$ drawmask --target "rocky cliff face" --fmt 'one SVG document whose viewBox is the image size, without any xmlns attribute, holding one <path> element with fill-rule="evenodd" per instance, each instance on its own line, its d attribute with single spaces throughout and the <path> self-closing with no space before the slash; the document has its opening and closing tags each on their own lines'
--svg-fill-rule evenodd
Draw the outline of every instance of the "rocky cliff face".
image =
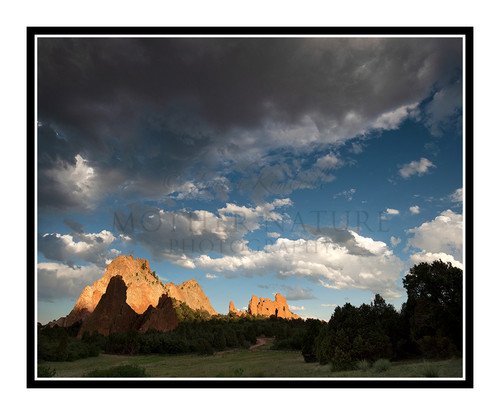
<svg viewBox="0 0 500 415">
<path fill-rule="evenodd" d="M 195 280 L 184 282 L 181 286 L 173 283 L 163 284 L 150 269 L 148 260 L 139 258 L 134 259 L 132 255 L 128 256 L 122 255 L 112 261 L 108 266 L 103 276 L 93 284 L 83 290 L 73 309 L 65 319 L 63 325 L 68 327 L 78 321 L 84 321 L 89 318 L 105 292 L 112 277 L 120 275 L 127 288 L 126 293 L 126 303 L 138 314 L 142 314 L 151 306 L 156 307 L 163 293 L 184 302 L 191 308 L 206 310 L 212 315 L 217 314 L 212 307 L 208 298 Z"/>
<path fill-rule="evenodd" d="M 267 298 L 259 298 L 254 295 L 251 297 L 248 308 L 247 314 L 257 316 L 268 316 L 266 317 L 274 316 L 289 319 L 297 319 L 302 317 L 290 312 L 290 311 L 285 298 L 281 294 L 277 293 L 274 301 Z M 235 313 L 239 316 L 244 315 L 244 313 L 240 312 L 234 308 L 234 305 L 231 300 L 229 308 L 229 312 Z"/>
<path fill-rule="evenodd" d="M 207 311 L 211 315 L 216 315 L 217 313 L 211 305 L 208 297 L 206 296 L 196 280 L 193 279 L 180 285 L 176 285 L 173 283 L 169 283 L 165 284 L 165 291 L 169 296 L 187 304 L 191 308 L 195 310 L 199 309 Z"/>
</svg>

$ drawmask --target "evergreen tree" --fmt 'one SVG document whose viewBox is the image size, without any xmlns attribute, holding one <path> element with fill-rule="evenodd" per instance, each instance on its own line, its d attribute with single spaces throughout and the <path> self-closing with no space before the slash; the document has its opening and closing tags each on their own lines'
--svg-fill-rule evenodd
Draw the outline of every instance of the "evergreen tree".
<svg viewBox="0 0 500 415">
<path fill-rule="evenodd" d="M 421 263 L 412 267 L 403 280 L 403 285 L 407 291 L 408 299 L 403 308 L 404 318 L 409 326 L 409 333 L 412 340 L 429 343 L 429 339 L 437 339 L 441 342 L 448 340 L 452 348 L 462 349 L 462 303 L 463 271 L 449 264 L 439 260 L 432 263 Z"/>
</svg>

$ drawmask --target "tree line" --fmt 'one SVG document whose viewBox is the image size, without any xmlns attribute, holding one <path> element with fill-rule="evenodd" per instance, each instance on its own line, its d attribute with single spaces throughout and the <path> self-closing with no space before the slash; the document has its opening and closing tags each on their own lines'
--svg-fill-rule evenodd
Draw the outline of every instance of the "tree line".
<svg viewBox="0 0 500 415">
<path fill-rule="evenodd" d="M 72 360 L 97 355 L 101 352 L 116 354 L 180 354 L 195 353 L 205 355 L 210 355 L 223 350 L 239 348 L 247 348 L 256 343 L 259 336 L 275 337 L 275 348 L 300 350 L 302 346 L 302 338 L 305 331 L 305 323 L 301 320 L 289 320 L 273 317 L 269 318 L 250 316 L 241 317 L 221 316 L 207 316 L 195 312 L 180 322 L 176 329 L 166 332 L 151 329 L 144 333 L 139 333 L 136 329 L 120 333 L 115 333 L 105 336 L 95 331 L 93 333 L 85 332 L 80 340 L 76 338 L 81 324 L 77 323 L 68 328 L 62 327 L 51 327 L 39 328 L 38 345 L 38 358 L 47 361 L 61 361 Z M 182 308 L 183 313 L 187 310 Z"/>
</svg>

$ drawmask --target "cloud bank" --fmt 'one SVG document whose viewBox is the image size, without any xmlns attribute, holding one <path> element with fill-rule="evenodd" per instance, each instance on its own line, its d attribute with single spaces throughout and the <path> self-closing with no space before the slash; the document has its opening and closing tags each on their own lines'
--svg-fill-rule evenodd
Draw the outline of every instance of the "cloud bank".
<svg viewBox="0 0 500 415">
<path fill-rule="evenodd" d="M 408 117 L 422 117 L 428 127 L 438 134 L 457 113 L 461 105 L 459 90 L 462 59 L 461 40 L 437 38 L 57 38 L 39 38 L 38 43 L 38 115 L 39 204 L 41 209 L 66 210 L 93 209 L 101 199 L 112 195 L 126 203 L 139 197 L 147 200 L 227 197 L 235 178 L 228 180 L 228 171 L 244 171 L 246 166 L 253 164 L 257 178 L 266 168 L 290 181 L 297 166 L 272 155 L 277 151 L 304 154 L 327 145 L 341 145 L 354 137 L 367 136 L 372 132 L 395 129 Z M 314 186 L 315 180 L 334 180 L 327 170 L 338 169 L 343 162 L 335 151 L 324 152 L 314 166 L 301 166 L 300 171 L 311 170 L 286 189 Z M 351 151 L 361 152 L 361 145 L 354 143 Z M 273 195 L 284 194 L 280 189 L 272 188 Z"/>
<path fill-rule="evenodd" d="M 345 289 L 356 288 L 382 294 L 384 297 L 391 298 L 399 297 L 401 289 L 396 285 L 403 267 L 402 261 L 394 255 L 385 243 L 362 237 L 354 232 L 350 231 L 361 250 L 355 253 L 347 245 L 352 240 L 340 241 L 324 236 L 309 240 L 302 239 L 292 240 L 285 238 L 279 238 L 275 243 L 266 245 L 262 251 L 245 250 L 239 255 L 229 255 L 219 258 L 214 258 L 204 254 L 195 259 L 196 265 L 230 277 L 235 274 L 248 277 L 260 276 L 271 274 L 280 279 L 295 278 L 304 278 L 319 285 L 333 289 Z"/>
</svg>

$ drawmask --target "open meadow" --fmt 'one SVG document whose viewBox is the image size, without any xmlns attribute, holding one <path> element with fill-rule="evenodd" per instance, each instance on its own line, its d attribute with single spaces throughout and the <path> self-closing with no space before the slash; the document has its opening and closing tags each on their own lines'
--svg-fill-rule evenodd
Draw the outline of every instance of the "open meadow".
<svg viewBox="0 0 500 415">
<path fill-rule="evenodd" d="M 302 354 L 297 351 L 272 350 L 270 342 L 250 351 L 240 349 L 217 353 L 211 356 L 203 356 L 191 354 L 185 355 L 138 355 L 132 356 L 108 354 L 101 354 L 97 357 L 92 357 L 71 362 L 49 362 L 43 365 L 55 370 L 55 377 L 72 378 L 84 377 L 97 370 L 102 371 L 123 366 L 131 366 L 143 369 L 143 376 L 162 378 L 192 378 L 201 377 L 218 378 L 235 377 L 252 378 L 256 377 L 283 378 L 295 377 L 302 378 L 347 377 L 351 378 L 362 377 L 462 377 L 462 359 L 452 359 L 436 361 L 427 361 L 395 362 L 378 365 L 360 365 L 360 370 L 332 372 L 330 366 L 317 363 L 305 363 Z M 107 373 L 101 371 L 101 377 Z"/>
</svg>

